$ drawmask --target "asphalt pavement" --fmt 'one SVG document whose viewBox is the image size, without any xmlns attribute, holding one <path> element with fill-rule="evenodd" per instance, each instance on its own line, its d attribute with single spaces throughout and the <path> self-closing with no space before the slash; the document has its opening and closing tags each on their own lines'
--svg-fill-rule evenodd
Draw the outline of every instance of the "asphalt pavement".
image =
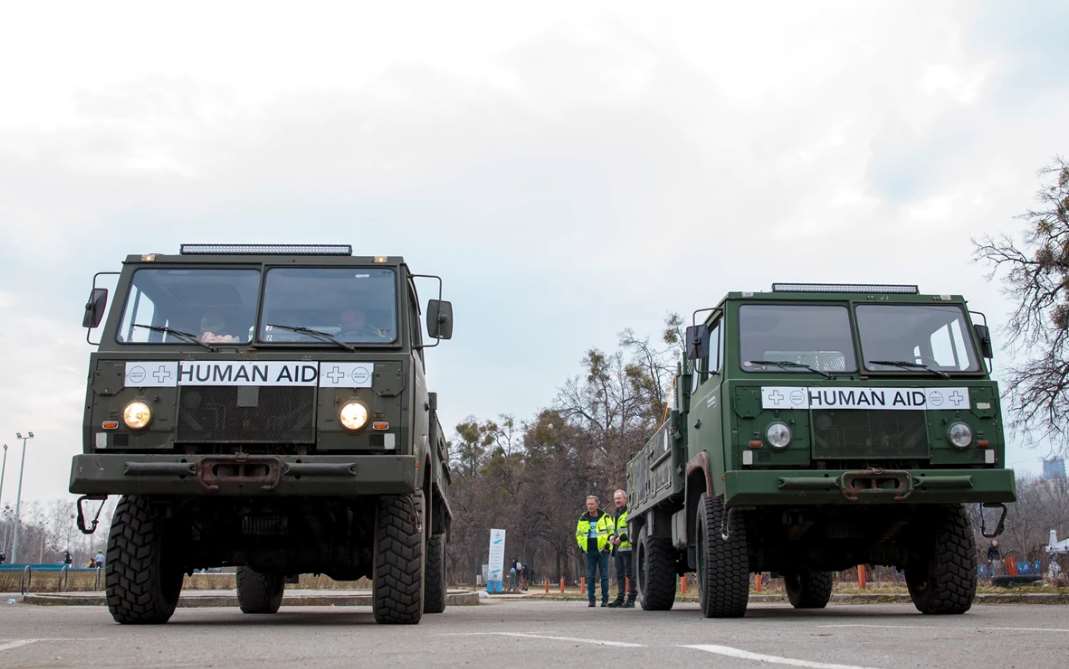
<svg viewBox="0 0 1069 669">
<path fill-rule="evenodd" d="M 513 600 L 450 608 L 443 614 L 426 616 L 419 626 L 377 626 L 368 607 L 283 607 L 279 614 L 264 616 L 243 615 L 235 608 L 180 608 L 169 624 L 161 626 L 118 626 L 102 607 L 0 605 L 0 667 L 250 667 L 454 667 L 547 667 L 632 666 L 657 668 L 697 665 L 746 668 L 787 666 L 826 669 L 865 667 L 1064 667 L 1069 659 L 1069 606 L 1014 605 L 974 607 L 966 616 L 920 616 L 911 605 L 834 605 L 822 611 L 797 611 L 780 604 L 753 604 L 743 620 L 706 620 L 692 603 L 667 612 L 589 608 L 578 602 Z"/>
</svg>

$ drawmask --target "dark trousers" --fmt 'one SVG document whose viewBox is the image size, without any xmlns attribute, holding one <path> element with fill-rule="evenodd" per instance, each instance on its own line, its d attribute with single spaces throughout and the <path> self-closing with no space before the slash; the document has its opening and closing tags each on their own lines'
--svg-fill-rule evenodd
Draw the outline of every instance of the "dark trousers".
<svg viewBox="0 0 1069 669">
<path fill-rule="evenodd" d="M 633 569 L 633 551 L 617 551 L 615 554 L 615 562 L 618 590 L 617 600 L 624 601 L 626 591 L 627 598 L 634 599 L 637 593 Z M 625 588 L 625 577 L 628 579 L 629 589 Z"/>
<path fill-rule="evenodd" d="M 588 601 L 593 604 L 596 599 L 595 579 L 600 571 L 600 576 L 602 596 L 602 603 L 608 602 L 609 587 L 608 574 L 608 554 L 603 552 L 593 551 L 586 552 L 587 578 L 587 587 Z"/>
</svg>

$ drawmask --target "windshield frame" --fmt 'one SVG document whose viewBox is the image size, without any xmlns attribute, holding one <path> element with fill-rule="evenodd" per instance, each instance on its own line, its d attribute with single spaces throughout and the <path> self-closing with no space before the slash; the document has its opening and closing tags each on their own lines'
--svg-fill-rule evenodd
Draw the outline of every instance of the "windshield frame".
<svg viewBox="0 0 1069 669">
<path fill-rule="evenodd" d="M 929 365 L 931 369 L 947 375 L 971 377 L 984 376 L 988 373 L 986 367 L 987 363 L 980 354 L 966 304 L 956 301 L 874 301 L 866 300 L 852 302 L 852 311 L 854 316 L 860 367 L 865 375 L 882 376 L 901 376 L 931 378 L 936 378 L 930 370 L 923 368 L 909 369 L 901 367 L 890 369 L 873 369 L 868 366 L 864 348 L 864 340 L 857 311 L 858 307 L 868 306 L 889 307 L 930 307 L 953 308 L 961 312 L 962 324 L 962 338 L 971 349 L 972 359 L 976 368 L 967 370 L 949 369 L 933 364 Z"/>
<path fill-rule="evenodd" d="M 142 271 L 166 270 L 194 271 L 198 270 L 213 271 L 228 270 L 257 272 L 257 281 L 253 323 L 258 319 L 259 305 L 262 299 L 263 281 L 263 267 L 260 263 L 237 264 L 162 264 L 139 265 L 131 271 L 130 278 L 122 287 L 122 308 L 116 311 L 113 335 L 109 338 L 122 347 L 132 347 L 145 346 L 153 348 L 178 346 L 187 347 L 201 347 L 205 344 L 189 341 L 127 341 L 122 336 L 127 310 L 131 305 L 131 301 L 139 299 L 139 295 L 135 294 L 137 274 Z M 247 347 L 253 344 L 255 338 L 251 337 L 242 341 L 234 342 L 211 342 L 210 345 L 217 348 L 221 347 L 238 348 Z"/>
<path fill-rule="evenodd" d="M 258 339 L 262 324 L 262 315 L 267 271 L 273 268 L 370 269 L 391 269 L 394 275 L 396 331 L 394 341 L 369 343 L 351 342 L 357 349 L 402 349 L 408 337 L 409 317 L 401 299 L 405 290 L 403 283 L 409 275 L 404 263 L 393 263 L 303 262 L 193 262 L 127 263 L 115 289 L 116 300 L 109 314 L 102 341 L 124 350 L 146 347 L 153 350 L 172 348 L 201 348 L 200 343 L 180 341 L 158 342 L 124 341 L 120 336 L 125 313 L 130 301 L 135 299 L 134 276 L 143 269 L 189 270 L 251 270 L 259 272 L 257 288 L 253 338 L 243 342 L 212 343 L 213 347 L 224 349 L 330 349 L 343 350 L 324 341 L 267 342 Z"/>
<path fill-rule="evenodd" d="M 826 301 L 760 300 L 745 300 L 738 303 L 734 310 L 736 322 L 734 329 L 738 338 L 736 349 L 737 358 L 736 365 L 744 374 L 799 374 L 824 378 L 822 373 L 803 368 L 782 367 L 771 365 L 764 365 L 749 367 L 743 364 L 746 357 L 743 353 L 743 308 L 750 306 L 785 307 L 836 307 L 845 310 L 848 323 L 849 352 L 853 357 L 853 369 L 835 370 L 820 370 L 825 374 L 835 377 L 844 377 L 855 376 L 861 372 L 861 367 L 858 361 L 857 331 L 852 301 L 831 299 Z"/>
<path fill-rule="evenodd" d="M 397 348 L 403 345 L 403 333 L 406 326 L 405 317 L 402 313 L 400 296 L 404 294 L 401 282 L 402 272 L 400 266 L 389 264 L 378 265 L 374 264 L 325 264 L 319 263 L 301 264 L 291 263 L 287 264 L 265 263 L 262 267 L 260 293 L 258 303 L 254 337 L 251 344 L 258 348 L 334 348 L 341 349 L 322 340 L 316 340 L 310 336 L 308 341 L 267 341 L 262 339 L 263 328 L 266 324 L 264 320 L 264 306 L 266 298 L 267 278 L 269 271 L 275 269 L 312 269 L 339 270 L 388 269 L 393 273 L 394 297 L 394 322 L 395 328 L 394 339 L 388 341 L 374 342 L 346 341 L 347 344 L 356 348 L 388 349 Z"/>
</svg>

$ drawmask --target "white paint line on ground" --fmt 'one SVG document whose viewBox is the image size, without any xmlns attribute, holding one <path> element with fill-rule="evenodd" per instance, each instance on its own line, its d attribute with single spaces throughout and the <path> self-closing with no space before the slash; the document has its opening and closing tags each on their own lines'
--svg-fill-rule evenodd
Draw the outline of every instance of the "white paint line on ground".
<svg viewBox="0 0 1069 669">
<path fill-rule="evenodd" d="M 496 636 L 560 641 L 582 643 L 606 647 L 635 648 L 645 647 L 643 644 L 576 637 L 512 632 L 473 632 L 471 633 L 454 633 L 442 634 L 438 636 Z"/>
<path fill-rule="evenodd" d="M 871 669 L 863 666 L 827 663 L 756 653 L 727 646 L 710 644 L 701 644 L 699 645 L 686 645 L 681 647 L 698 650 L 722 656 L 759 662 L 815 669 Z"/>
<path fill-rule="evenodd" d="M 6 642 L 0 642 L 0 651 L 10 650 L 27 645 L 31 644 L 37 641 L 37 639 L 23 639 L 19 640 L 14 640 Z"/>
<path fill-rule="evenodd" d="M 920 625 L 890 625 L 868 624 L 830 624 L 818 626 L 822 628 L 861 628 L 884 629 L 934 629 L 944 632 L 948 630 L 960 629 L 965 630 L 971 628 L 965 627 Z M 983 626 L 977 628 L 973 631 L 982 632 L 994 630 L 999 631 L 1044 632 L 1069 633 L 1069 628 L 1023 627 L 997 627 Z"/>
</svg>

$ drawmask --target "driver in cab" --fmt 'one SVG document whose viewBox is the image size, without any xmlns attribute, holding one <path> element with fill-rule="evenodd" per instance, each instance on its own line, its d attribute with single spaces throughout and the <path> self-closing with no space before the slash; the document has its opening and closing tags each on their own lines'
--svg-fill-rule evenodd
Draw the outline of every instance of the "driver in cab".
<svg viewBox="0 0 1069 669">
<path fill-rule="evenodd" d="M 358 308 L 352 308 L 341 311 L 340 318 L 339 338 L 345 341 L 392 340 L 391 334 L 384 329 L 375 326 L 369 323 L 367 316 L 363 310 Z"/>
<path fill-rule="evenodd" d="M 238 343 L 240 340 L 235 336 L 225 333 L 226 325 L 225 319 L 222 313 L 216 310 L 212 310 L 207 312 L 201 319 L 199 341 L 203 343 Z"/>
</svg>

